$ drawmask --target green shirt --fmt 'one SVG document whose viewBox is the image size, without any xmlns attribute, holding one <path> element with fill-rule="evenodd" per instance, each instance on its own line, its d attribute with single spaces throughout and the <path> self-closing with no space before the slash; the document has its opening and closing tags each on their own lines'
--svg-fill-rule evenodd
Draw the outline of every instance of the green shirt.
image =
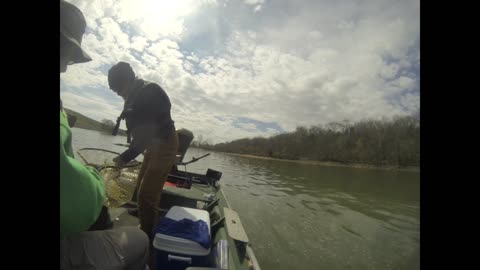
<svg viewBox="0 0 480 270">
<path fill-rule="evenodd" d="M 61 110 L 60 113 L 60 237 L 63 238 L 69 235 L 81 232 L 87 230 L 96 220 L 99 215 L 103 205 L 105 197 L 104 185 L 102 177 L 98 171 L 93 167 L 85 166 L 75 159 L 72 148 L 72 135 L 65 112 Z"/>
</svg>

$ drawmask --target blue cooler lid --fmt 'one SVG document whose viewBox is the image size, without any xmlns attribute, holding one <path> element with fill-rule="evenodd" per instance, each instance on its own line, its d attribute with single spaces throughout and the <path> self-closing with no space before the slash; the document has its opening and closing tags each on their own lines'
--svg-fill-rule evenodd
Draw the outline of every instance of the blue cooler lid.
<svg viewBox="0 0 480 270">
<path fill-rule="evenodd" d="M 182 231 L 169 230 L 158 227 L 155 230 L 155 235 L 153 243 L 154 249 L 170 252 L 194 256 L 207 256 L 210 252 L 210 241 L 211 237 L 210 228 L 210 219 L 208 211 L 198 209 L 175 206 L 168 211 L 166 218 L 163 222 L 164 225 L 175 225 L 174 222 L 178 220 L 178 226 L 186 226 L 193 225 L 198 227 L 184 227 L 188 230 L 191 230 L 187 233 L 203 232 L 208 234 L 208 236 L 202 235 L 200 236 L 196 235 L 192 235 L 191 239 L 169 235 L 167 234 L 182 235 Z M 200 238 L 203 246 L 197 242 Z M 186 222 L 184 219 L 191 220 Z M 195 238 L 197 241 L 190 240 Z M 161 224 L 162 220 L 158 223 Z M 197 221 L 203 221 L 203 223 Z M 204 227 L 206 223 L 206 228 Z"/>
</svg>

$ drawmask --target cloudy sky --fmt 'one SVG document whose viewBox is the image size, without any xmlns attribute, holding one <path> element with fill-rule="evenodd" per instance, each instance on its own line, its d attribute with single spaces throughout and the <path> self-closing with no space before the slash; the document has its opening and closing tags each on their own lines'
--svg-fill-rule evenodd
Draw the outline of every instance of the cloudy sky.
<svg viewBox="0 0 480 270">
<path fill-rule="evenodd" d="M 419 0 L 303 0 L 177 0 L 173 1 L 145 0 L 69 0 L 83 11 L 87 21 L 87 29 L 82 45 L 94 60 L 88 63 L 69 66 L 67 73 L 60 75 L 61 96 L 64 106 L 97 120 L 108 119 L 115 120 L 122 110 L 123 100 L 109 90 L 106 75 L 109 68 L 118 61 L 129 62 L 139 77 L 160 84 L 166 91 L 172 103 L 172 114 L 177 128 L 186 128 L 214 143 L 223 142 L 245 137 L 267 136 L 295 130 L 296 126 L 309 126 L 347 119 L 353 121 L 414 113 L 420 107 L 419 70 Z"/>
</svg>

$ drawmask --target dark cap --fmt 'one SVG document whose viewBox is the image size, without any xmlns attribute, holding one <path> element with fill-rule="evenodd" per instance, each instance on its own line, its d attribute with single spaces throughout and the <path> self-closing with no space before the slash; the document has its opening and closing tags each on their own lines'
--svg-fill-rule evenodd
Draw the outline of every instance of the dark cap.
<svg viewBox="0 0 480 270">
<path fill-rule="evenodd" d="M 65 39 L 76 47 L 76 51 L 70 63 L 68 64 L 78 63 L 82 63 L 87 62 L 92 60 L 90 57 L 81 47 L 82 38 L 86 28 L 86 22 L 84 16 L 80 10 L 74 5 L 63 0 L 60 0 L 60 33 Z"/>
<path fill-rule="evenodd" d="M 128 63 L 124 62 L 118 62 L 116 65 L 112 66 L 108 72 L 108 81 L 110 89 L 114 90 L 114 91 L 123 85 L 135 79 L 135 74 L 132 68 Z"/>
</svg>

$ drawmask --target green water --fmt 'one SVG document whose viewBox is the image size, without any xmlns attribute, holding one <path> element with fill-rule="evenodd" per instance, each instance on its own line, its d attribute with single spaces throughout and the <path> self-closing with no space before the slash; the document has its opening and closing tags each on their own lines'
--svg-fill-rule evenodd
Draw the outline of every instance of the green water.
<svg viewBox="0 0 480 270">
<path fill-rule="evenodd" d="M 262 269 L 420 269 L 420 263 L 420 174 L 416 172 L 395 171 L 331 167 L 238 157 L 219 153 L 213 153 L 208 157 L 188 166 L 188 171 L 204 173 L 209 168 L 221 171 L 223 175 L 221 182 L 232 207 L 239 213 L 256 255 Z M 119 142 L 124 143 L 124 138 L 104 135 L 91 131 L 74 129 L 74 144 L 78 147 L 100 147 L 120 151 L 126 149 L 111 144 Z M 200 156 L 208 152 L 200 149 L 188 149 L 186 159 Z"/>
</svg>

